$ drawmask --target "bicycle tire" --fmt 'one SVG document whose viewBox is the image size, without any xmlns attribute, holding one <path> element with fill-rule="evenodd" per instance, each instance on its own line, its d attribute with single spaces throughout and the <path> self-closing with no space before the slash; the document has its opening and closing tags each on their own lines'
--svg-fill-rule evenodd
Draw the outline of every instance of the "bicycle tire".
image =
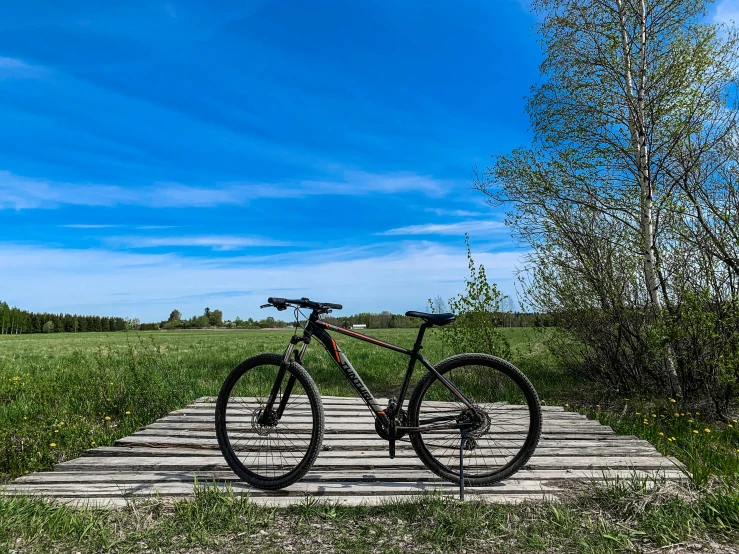
<svg viewBox="0 0 739 554">
<path fill-rule="evenodd" d="M 301 479 L 311 468 L 321 448 L 325 425 L 323 409 L 320 394 L 313 380 L 304 368 L 296 362 L 290 362 L 283 380 L 278 401 L 290 376 L 295 376 L 295 388 L 281 418 L 272 425 L 261 425 L 258 421 L 260 410 L 265 404 L 283 357 L 278 354 L 260 354 L 247 359 L 233 369 L 223 384 L 216 403 L 215 421 L 218 444 L 228 465 L 242 480 L 259 489 L 272 490 L 284 488 Z M 254 390 L 256 396 L 237 396 Z M 281 434 L 285 440 L 282 444 L 277 444 Z M 259 376 L 254 372 L 267 367 Z M 268 475 L 270 463 L 273 467 L 272 475 Z"/>
<path fill-rule="evenodd" d="M 476 486 L 498 482 L 509 477 L 524 466 L 534 453 L 541 434 L 542 416 L 539 398 L 528 378 L 517 368 L 505 360 L 485 354 L 462 354 L 445 359 L 434 368 L 452 382 L 477 408 L 472 415 L 481 420 L 471 451 L 472 457 L 480 454 L 470 465 L 470 469 L 465 468 L 465 485 Z M 426 467 L 444 479 L 459 483 L 460 477 L 458 461 L 461 436 L 459 429 L 451 430 L 410 434 L 412 446 Z M 412 393 L 409 403 L 409 426 L 419 426 L 423 424 L 425 413 L 431 415 L 443 410 L 453 414 L 457 408 L 461 413 L 467 408 L 448 391 L 433 373 L 429 372 L 418 382 Z M 486 409 L 488 430 L 483 431 L 485 422 L 480 412 L 485 405 L 477 403 L 475 395 L 461 386 L 469 381 L 453 371 L 467 368 L 485 368 L 490 370 L 490 379 L 483 383 L 482 377 L 477 377 L 477 396 L 486 395 L 491 401 Z M 488 460 L 486 453 L 494 460 L 503 457 L 494 453 L 512 449 L 502 444 L 512 444 L 516 452 L 502 464 L 481 473 L 479 467 Z M 508 403 L 512 398 L 524 401 L 522 405 Z M 445 394 L 449 395 L 443 400 L 434 400 L 430 397 L 441 397 Z M 501 402 L 497 395 L 508 400 Z M 520 438 L 525 429 L 525 440 Z M 489 386 L 488 393 L 483 389 Z"/>
</svg>

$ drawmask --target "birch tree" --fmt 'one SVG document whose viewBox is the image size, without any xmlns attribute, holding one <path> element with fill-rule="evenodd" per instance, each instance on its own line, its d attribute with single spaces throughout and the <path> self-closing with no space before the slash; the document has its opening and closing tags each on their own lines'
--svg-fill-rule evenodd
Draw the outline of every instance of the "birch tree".
<svg viewBox="0 0 739 554">
<path fill-rule="evenodd" d="M 736 32 L 728 28 L 719 36 L 717 27 L 704 22 L 706 0 L 534 0 L 533 7 L 541 22 L 538 27 L 544 55 L 541 83 L 533 88 L 527 106 L 534 136 L 533 146 L 495 157 L 493 165 L 478 175 L 475 186 L 489 196 L 490 203 L 507 203 L 511 208 L 508 221 L 520 238 L 533 247 L 528 269 L 554 263 L 548 275 L 539 271 L 538 286 L 553 287 L 542 294 L 561 294 L 561 303 L 571 299 L 553 279 L 567 280 L 570 292 L 581 287 L 601 310 L 613 310 L 616 303 L 660 317 L 673 300 L 665 268 L 675 231 L 665 227 L 676 211 L 697 207 L 696 168 L 728 142 L 735 131 L 736 111 L 727 97 L 737 84 L 736 60 L 738 56 Z M 681 392 L 673 345 L 665 343 L 660 364 L 668 390 Z M 635 290 L 629 272 L 637 259 L 640 269 Z M 583 277 L 588 283 L 572 283 Z M 546 302 L 557 304 L 556 297 Z"/>
</svg>

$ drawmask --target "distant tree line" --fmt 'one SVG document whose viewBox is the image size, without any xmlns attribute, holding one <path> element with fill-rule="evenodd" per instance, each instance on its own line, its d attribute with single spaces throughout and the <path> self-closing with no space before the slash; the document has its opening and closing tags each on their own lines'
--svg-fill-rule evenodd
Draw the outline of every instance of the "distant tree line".
<svg viewBox="0 0 739 554">
<path fill-rule="evenodd" d="M 224 320 L 222 311 L 217 309 L 212 310 L 206 306 L 203 314 L 193 316 L 188 319 L 183 318 L 181 312 L 176 309 L 171 312 L 169 318 L 160 322 L 147 323 L 141 324 L 140 330 L 164 330 L 187 329 L 222 328 L 256 329 L 267 328 L 287 328 L 289 324 L 281 320 L 277 320 L 271 316 L 258 321 L 251 318 L 244 320 L 237 316 L 234 320 Z"/>
<path fill-rule="evenodd" d="M 71 314 L 38 313 L 22 310 L 16 307 L 11 307 L 5 302 L 0 301 L 0 334 L 7 334 L 78 332 L 103 332 L 120 331 L 136 326 L 138 320 L 129 320 L 119 317 L 106 317 Z"/>
</svg>

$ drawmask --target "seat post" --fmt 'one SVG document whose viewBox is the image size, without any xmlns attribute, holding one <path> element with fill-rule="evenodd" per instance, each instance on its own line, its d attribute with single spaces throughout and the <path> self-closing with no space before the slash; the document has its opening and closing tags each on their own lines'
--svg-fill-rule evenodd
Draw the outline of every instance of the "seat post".
<svg viewBox="0 0 739 554">
<path fill-rule="evenodd" d="M 426 322 L 421 325 L 413 350 L 416 354 L 419 352 L 422 346 L 423 339 L 426 329 L 433 326 L 431 323 Z"/>
</svg>

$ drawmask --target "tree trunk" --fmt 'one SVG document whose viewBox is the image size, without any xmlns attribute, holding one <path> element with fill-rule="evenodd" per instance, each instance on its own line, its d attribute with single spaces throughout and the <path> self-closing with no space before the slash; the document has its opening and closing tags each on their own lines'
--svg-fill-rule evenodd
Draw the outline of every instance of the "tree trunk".
<svg viewBox="0 0 739 554">
<path fill-rule="evenodd" d="M 647 62 L 647 18 L 645 0 L 641 0 L 639 81 L 634 100 L 634 82 L 631 64 L 631 52 L 623 0 L 617 0 L 620 22 L 624 68 L 626 101 L 629 112 L 629 128 L 632 144 L 635 150 L 638 183 L 640 191 L 640 219 L 639 224 L 643 253 L 643 264 L 646 283 L 651 304 L 657 316 L 663 311 L 662 301 L 659 293 L 660 283 L 656 260 L 656 247 L 654 225 L 654 192 L 651 178 L 649 148 L 647 144 L 645 101 Z M 681 393 L 672 346 L 668 345 L 665 363 L 672 393 Z"/>
</svg>

